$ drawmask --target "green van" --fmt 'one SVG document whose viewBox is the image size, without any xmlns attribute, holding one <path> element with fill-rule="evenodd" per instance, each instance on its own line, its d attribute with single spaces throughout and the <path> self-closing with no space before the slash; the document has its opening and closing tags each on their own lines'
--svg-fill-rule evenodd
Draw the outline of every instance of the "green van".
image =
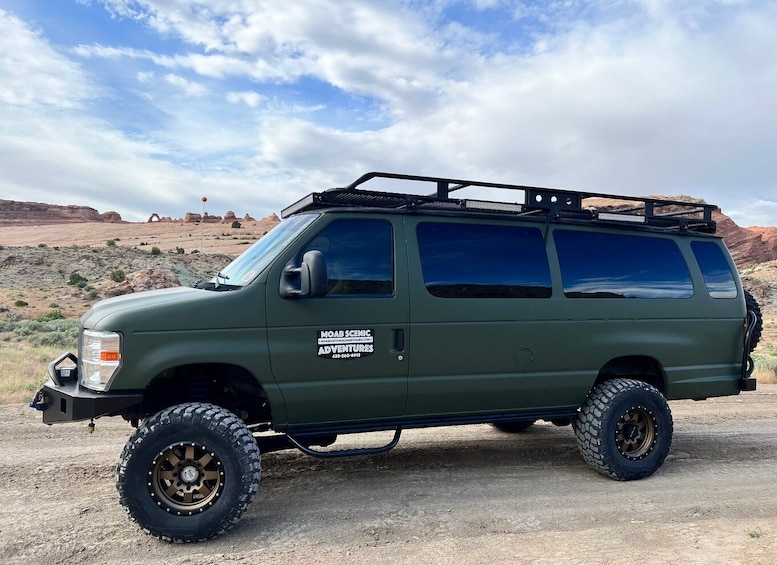
<svg viewBox="0 0 777 565">
<path fill-rule="evenodd" d="M 395 447 L 403 429 L 488 422 L 504 432 L 522 432 L 539 420 L 573 426 L 584 460 L 596 471 L 621 481 L 643 478 L 658 470 L 670 450 L 673 428 L 668 399 L 701 399 L 755 390 L 750 354 L 761 333 L 759 306 L 742 288 L 737 270 L 721 238 L 715 235 L 714 205 L 409 175 L 370 172 L 346 187 L 311 194 L 283 210 L 284 221 L 221 271 L 194 286 L 145 292 L 100 301 L 82 316 L 78 353 L 66 352 L 49 365 L 49 380 L 32 400 L 46 424 L 120 415 L 136 428 L 121 454 L 116 473 L 120 502 L 147 533 L 168 541 L 195 541 L 215 537 L 234 525 L 255 497 L 260 482 L 260 453 L 293 447 L 317 457 L 375 454 Z M 337 435 L 387 430 L 395 432 L 389 444 L 375 448 L 337 449 Z M 450 193 L 461 189 L 513 191 L 517 202 L 453 198 Z M 424 195 L 363 188 L 366 183 L 428 189 Z"/>
</svg>

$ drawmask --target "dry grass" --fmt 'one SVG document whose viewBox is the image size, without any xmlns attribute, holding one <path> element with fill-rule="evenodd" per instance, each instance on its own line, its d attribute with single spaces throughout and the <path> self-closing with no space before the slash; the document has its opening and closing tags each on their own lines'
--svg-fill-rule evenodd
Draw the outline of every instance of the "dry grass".
<svg viewBox="0 0 777 565">
<path fill-rule="evenodd" d="M 4 343 L 0 348 L 0 404 L 25 403 L 30 401 L 33 395 L 43 384 L 47 378 L 47 365 L 63 351 L 63 347 L 51 346 L 36 346 L 28 344 L 14 344 L 10 346 Z"/>
<path fill-rule="evenodd" d="M 769 355 L 764 356 L 760 355 L 754 355 L 755 366 L 754 375 L 757 379 L 758 383 L 769 384 L 777 384 L 777 356 Z"/>
</svg>

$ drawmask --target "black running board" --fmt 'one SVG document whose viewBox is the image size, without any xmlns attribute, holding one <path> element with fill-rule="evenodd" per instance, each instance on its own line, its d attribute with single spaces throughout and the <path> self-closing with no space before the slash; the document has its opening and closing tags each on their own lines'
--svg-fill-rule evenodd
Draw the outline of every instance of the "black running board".
<svg viewBox="0 0 777 565">
<path fill-rule="evenodd" d="M 304 440 L 295 438 L 292 434 L 288 434 L 284 437 L 295 447 L 304 453 L 311 456 L 324 459 L 354 456 L 374 455 L 384 453 L 391 450 L 398 444 L 401 435 L 402 427 L 396 427 L 393 438 L 388 444 L 378 447 L 373 447 L 324 451 L 316 450 L 305 444 Z"/>
</svg>

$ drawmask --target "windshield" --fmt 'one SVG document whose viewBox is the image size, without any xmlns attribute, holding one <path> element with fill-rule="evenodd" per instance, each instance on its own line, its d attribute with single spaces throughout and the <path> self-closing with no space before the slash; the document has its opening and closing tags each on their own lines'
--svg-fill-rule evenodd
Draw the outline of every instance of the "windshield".
<svg viewBox="0 0 777 565">
<path fill-rule="evenodd" d="M 208 288 L 224 289 L 239 288 L 251 282 L 261 271 L 265 269 L 276 256 L 297 234 L 319 216 L 315 214 L 303 214 L 298 216 L 294 216 L 284 221 L 274 228 L 243 253 L 215 275 L 207 284 Z"/>
</svg>

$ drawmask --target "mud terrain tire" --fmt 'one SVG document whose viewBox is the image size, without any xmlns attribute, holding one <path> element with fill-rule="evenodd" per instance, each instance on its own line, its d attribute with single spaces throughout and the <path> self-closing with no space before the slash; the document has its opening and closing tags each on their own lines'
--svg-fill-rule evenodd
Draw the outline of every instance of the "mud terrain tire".
<svg viewBox="0 0 777 565">
<path fill-rule="evenodd" d="M 207 540 L 220 535 L 234 526 L 255 497 L 259 485 L 261 469 L 259 449 L 251 433 L 240 419 L 230 412 L 218 406 L 200 403 L 187 403 L 168 408 L 151 417 L 139 427 L 125 445 L 116 469 L 116 483 L 121 503 L 131 518 L 146 532 L 165 541 L 184 542 Z"/>
<path fill-rule="evenodd" d="M 762 316 L 759 304 L 753 295 L 749 291 L 744 291 L 745 299 L 748 312 L 753 312 L 757 318 L 752 333 L 749 352 L 751 353 L 757 346 L 760 340 L 763 322 L 762 321 Z"/>
<path fill-rule="evenodd" d="M 673 424 L 670 410 L 665 398 L 656 388 L 643 382 L 629 379 L 614 379 L 595 386 L 588 395 L 574 424 L 574 428 L 581 454 L 590 467 L 602 474 L 618 480 L 632 480 L 644 478 L 652 474 L 663 464 L 671 446 L 673 431 Z"/>
</svg>

